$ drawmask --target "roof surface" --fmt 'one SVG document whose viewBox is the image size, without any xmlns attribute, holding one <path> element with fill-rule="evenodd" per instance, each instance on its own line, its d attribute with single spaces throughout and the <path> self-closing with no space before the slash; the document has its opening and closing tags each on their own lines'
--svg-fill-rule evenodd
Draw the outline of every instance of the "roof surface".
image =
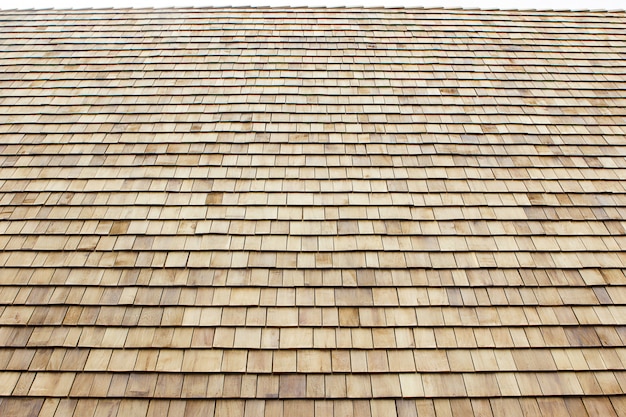
<svg viewBox="0 0 626 417">
<path fill-rule="evenodd" d="M 389 9 L 241 9 L 2 11 L 0 19 L 0 415 L 5 416 L 362 416 L 626 416 L 626 13 Z"/>
</svg>

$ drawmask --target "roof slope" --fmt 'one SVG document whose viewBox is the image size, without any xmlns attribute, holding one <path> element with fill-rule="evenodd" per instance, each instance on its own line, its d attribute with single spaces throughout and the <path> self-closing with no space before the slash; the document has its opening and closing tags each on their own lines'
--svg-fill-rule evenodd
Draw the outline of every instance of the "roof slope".
<svg viewBox="0 0 626 417">
<path fill-rule="evenodd" d="M 147 10 L 4 11 L 0 13 L 0 266 L 0 416 L 89 416 L 421 416 L 607 416 L 626 415 L 626 288 L 626 14 L 602 12 L 519 12 L 401 9 L 169 9 Z"/>
</svg>

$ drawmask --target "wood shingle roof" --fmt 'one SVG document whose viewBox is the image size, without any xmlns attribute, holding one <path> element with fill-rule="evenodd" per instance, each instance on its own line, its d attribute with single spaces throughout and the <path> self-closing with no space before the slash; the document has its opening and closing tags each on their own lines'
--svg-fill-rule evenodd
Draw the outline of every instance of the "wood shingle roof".
<svg viewBox="0 0 626 417">
<path fill-rule="evenodd" d="M 419 9 L 230 8 L 221 9 L 0 10 L 0 416 L 100 417 L 105 416 L 316 416 L 626 416 L 626 13 Z"/>
</svg>

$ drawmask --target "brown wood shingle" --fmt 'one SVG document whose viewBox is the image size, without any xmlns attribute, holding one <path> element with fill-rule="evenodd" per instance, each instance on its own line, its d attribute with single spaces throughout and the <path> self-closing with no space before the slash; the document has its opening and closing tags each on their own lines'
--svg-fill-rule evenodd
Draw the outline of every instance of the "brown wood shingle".
<svg viewBox="0 0 626 417">
<path fill-rule="evenodd" d="M 624 70 L 626 15 L 618 11 L 528 11 L 356 8 L 182 8 L 176 9 L 0 10 L 0 301 L 0 416 L 362 416 L 618 416 L 626 414 L 626 252 L 626 108 Z"/>
</svg>

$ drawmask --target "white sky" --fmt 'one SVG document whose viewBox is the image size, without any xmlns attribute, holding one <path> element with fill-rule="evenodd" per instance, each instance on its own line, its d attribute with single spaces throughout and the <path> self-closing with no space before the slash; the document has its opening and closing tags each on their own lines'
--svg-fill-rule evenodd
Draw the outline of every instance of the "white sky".
<svg viewBox="0 0 626 417">
<path fill-rule="evenodd" d="M 395 6 L 414 7 L 447 7 L 517 9 L 587 9 L 624 10 L 626 6 L 626 0 L 307 0 L 148 0 L 0 0 L 0 9 L 50 8 L 129 7 L 186 7 L 190 6 L 201 7 L 211 6 L 215 7 L 224 6 L 329 6 L 382 6 L 391 7 Z"/>
</svg>

